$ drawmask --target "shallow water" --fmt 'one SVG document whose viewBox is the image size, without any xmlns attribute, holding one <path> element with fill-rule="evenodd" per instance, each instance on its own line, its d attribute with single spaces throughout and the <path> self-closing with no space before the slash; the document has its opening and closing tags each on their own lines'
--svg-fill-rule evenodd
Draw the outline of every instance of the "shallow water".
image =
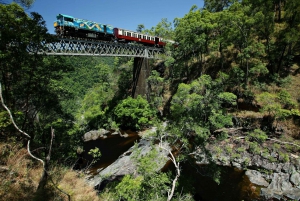
<svg viewBox="0 0 300 201">
<path fill-rule="evenodd" d="M 119 156 L 125 152 L 131 147 L 134 145 L 134 142 L 138 141 L 140 137 L 139 137 L 138 133 L 130 131 L 121 131 L 122 135 L 127 135 L 127 137 L 123 137 L 118 134 L 114 135 L 110 134 L 113 132 L 107 135 L 107 138 L 103 138 L 86 142 L 84 144 L 84 149 L 83 158 L 91 162 L 93 158 L 88 153 L 89 150 L 98 147 L 101 153 L 101 155 L 100 160 L 93 164 L 91 168 L 89 169 L 92 174 L 93 174 L 97 173 L 97 169 L 104 168 L 108 166 L 118 159 Z"/>
<path fill-rule="evenodd" d="M 259 200 L 260 188 L 256 186 L 251 183 L 246 175 L 244 170 L 240 170 L 236 168 L 228 167 L 221 167 L 221 181 L 219 185 L 210 177 L 207 174 L 209 166 L 205 165 L 200 166 L 188 164 L 182 164 L 182 176 L 186 178 L 192 185 L 194 193 L 194 197 L 196 201 L 242 201 L 240 200 L 248 201 L 252 201 Z"/>
</svg>

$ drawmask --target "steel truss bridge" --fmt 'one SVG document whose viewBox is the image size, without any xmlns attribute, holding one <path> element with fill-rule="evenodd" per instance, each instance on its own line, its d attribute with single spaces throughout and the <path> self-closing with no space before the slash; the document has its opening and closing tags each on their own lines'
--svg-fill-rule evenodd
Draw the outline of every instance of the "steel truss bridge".
<svg viewBox="0 0 300 201">
<path fill-rule="evenodd" d="M 162 48 L 149 47 L 135 44 L 126 44 L 110 42 L 94 41 L 82 40 L 74 39 L 62 38 L 51 42 L 43 41 L 41 45 L 42 48 L 38 48 L 29 46 L 27 48 L 28 51 L 33 53 L 49 55 L 59 55 L 82 56 L 116 56 L 135 57 L 139 57 L 152 59 L 156 59 L 161 58 L 164 53 Z"/>
</svg>

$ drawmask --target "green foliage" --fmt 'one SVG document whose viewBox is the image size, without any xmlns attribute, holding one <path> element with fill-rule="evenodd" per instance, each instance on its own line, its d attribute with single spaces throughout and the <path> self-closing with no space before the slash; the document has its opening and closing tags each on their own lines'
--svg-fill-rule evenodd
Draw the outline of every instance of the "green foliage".
<svg viewBox="0 0 300 201">
<path fill-rule="evenodd" d="M 280 149 L 281 145 L 276 143 L 275 142 L 272 146 L 274 152 L 276 152 Z"/>
<path fill-rule="evenodd" d="M 135 99 L 128 97 L 129 98 L 123 100 L 116 106 L 114 110 L 114 114 L 116 117 L 116 122 L 120 123 L 121 126 L 134 129 L 139 129 L 141 128 L 152 124 L 151 120 L 155 117 L 154 112 L 150 107 L 150 106 L 147 101 L 140 96 L 139 96 Z"/>
<path fill-rule="evenodd" d="M 229 145 L 228 144 L 225 148 L 227 153 L 230 154 L 234 153 L 233 152 L 233 148 Z"/>
<path fill-rule="evenodd" d="M 33 139 L 31 143 L 32 147 L 49 147 L 51 127 L 55 130 L 55 139 L 58 146 L 53 146 L 53 150 L 51 159 L 55 160 L 70 156 L 80 139 L 77 135 L 73 136 L 67 135 L 68 131 L 72 126 L 72 117 L 62 109 L 61 101 L 70 98 L 69 91 L 64 88 L 61 81 L 65 73 L 73 70 L 72 66 L 68 63 L 64 57 L 46 57 L 35 52 L 28 52 L 28 46 L 31 46 L 35 50 L 41 49 L 43 40 L 51 42 L 53 38 L 47 31 L 45 22 L 39 14 L 34 12 L 29 15 L 17 4 L 13 3 L 9 5 L 0 4 L 0 19 L 1 23 L 0 46 L 0 72 L 2 76 L 0 78 L 3 88 L 3 96 L 6 104 L 14 115 L 16 122 L 21 129 L 29 134 Z M 42 159 L 47 150 L 38 153 Z M 8 126 L 4 134 L 9 134 Z"/>
<path fill-rule="evenodd" d="M 283 107 L 284 108 L 295 108 L 297 105 L 295 101 L 293 101 L 291 95 L 285 90 L 280 90 L 280 92 L 278 94 L 278 99 L 281 104 Z"/>
<path fill-rule="evenodd" d="M 93 157 L 93 163 L 94 163 L 99 160 L 102 154 L 101 153 L 98 147 L 93 148 L 95 149 L 90 149 L 88 153 L 90 155 Z"/>
<path fill-rule="evenodd" d="M 258 143 L 256 142 L 249 142 L 249 152 L 255 154 L 259 154 L 260 152 L 260 147 Z"/>
<path fill-rule="evenodd" d="M 112 89 L 109 89 L 104 86 L 105 85 L 99 84 L 93 87 L 93 88 L 89 90 L 82 101 L 81 106 L 77 115 L 78 116 L 77 118 L 80 124 L 88 124 L 90 128 L 95 129 L 101 127 L 101 123 L 105 122 L 105 117 L 106 119 L 105 113 L 107 109 L 108 102 L 112 99 L 113 95 L 114 95 Z"/>
<path fill-rule="evenodd" d="M 125 175 L 120 183 L 116 186 L 116 190 L 119 196 L 127 200 L 128 201 L 135 201 L 138 199 L 140 190 L 142 189 L 142 183 L 144 178 L 141 176 L 135 177 L 135 178 L 129 175 Z"/>
<path fill-rule="evenodd" d="M 290 161 L 288 153 L 285 153 L 279 152 L 279 158 L 282 162 L 286 162 L 285 163 Z"/>
<path fill-rule="evenodd" d="M 278 94 L 273 94 L 266 92 L 261 93 L 257 96 L 257 100 L 261 103 L 262 107 L 261 111 L 264 112 L 268 112 L 269 115 L 275 118 L 275 120 L 282 120 L 287 118 L 293 115 L 298 116 L 300 116 L 300 114 L 299 110 L 294 108 L 296 105 L 294 102 L 291 98 L 290 94 L 286 91 L 285 90 L 281 90 Z M 285 109 L 285 108 L 289 108 L 290 109 Z"/>
<path fill-rule="evenodd" d="M 218 12 L 222 11 L 230 6 L 234 1 L 232 0 L 205 0 L 204 3 L 204 8 L 205 8 L 210 11 L 213 12 Z"/>
<path fill-rule="evenodd" d="M 225 103 L 235 106 L 236 104 L 236 99 L 237 99 L 236 95 L 233 94 L 228 92 L 223 92 L 219 94 L 218 97 L 223 103 Z"/>
<path fill-rule="evenodd" d="M 158 153 L 157 151 L 153 146 L 152 149 L 148 154 L 137 159 L 138 168 L 138 172 L 141 174 L 148 175 L 146 174 L 151 174 L 155 173 L 158 169 L 158 162 L 160 159 L 158 157 Z"/>
<path fill-rule="evenodd" d="M 228 133 L 226 131 L 222 131 L 218 136 L 217 134 L 217 139 L 220 141 L 222 141 L 228 138 Z"/>
<path fill-rule="evenodd" d="M 236 159 L 237 159 L 241 158 L 241 154 L 237 153 L 233 153 L 231 156 L 231 158 Z"/>
<path fill-rule="evenodd" d="M 255 129 L 255 130 L 249 133 L 250 138 L 260 143 L 262 143 L 268 138 L 267 134 L 263 131 L 259 129 Z"/>
<path fill-rule="evenodd" d="M 232 126 L 232 120 L 230 116 L 226 114 L 223 108 L 222 109 L 222 104 L 234 104 L 236 97 L 234 94 L 222 92 L 221 83 L 219 80 L 215 81 L 208 75 L 203 75 L 198 79 L 194 81 L 190 84 L 180 84 L 175 95 L 173 96 L 170 107 L 172 118 L 174 122 L 172 125 L 173 133 L 178 132 L 173 128 L 181 128 L 178 135 L 182 136 L 186 134 L 188 135 L 184 137 L 189 137 L 189 135 L 194 135 L 201 141 L 206 140 L 210 134 L 209 130 L 214 130 L 228 126 Z"/>
<path fill-rule="evenodd" d="M 163 95 L 164 83 L 164 79 L 160 77 L 159 73 L 156 71 L 152 71 L 150 76 L 148 77 L 147 82 L 149 87 L 150 95 L 150 101 L 154 108 L 161 109 L 163 106 Z"/>
<path fill-rule="evenodd" d="M 218 147 L 216 147 L 215 150 L 217 156 L 219 156 L 222 152 L 223 151 L 222 148 Z"/>
<path fill-rule="evenodd" d="M 151 201 L 158 200 L 164 200 L 166 199 L 165 196 L 167 193 L 169 189 L 171 184 L 171 179 L 169 174 L 160 172 L 161 173 L 154 173 L 145 177 L 145 179 L 143 183 L 143 187 L 142 189 L 141 196 L 142 200 L 147 200 Z"/>
<path fill-rule="evenodd" d="M 14 0 L 14 2 L 15 2 L 25 7 L 25 8 L 29 8 L 34 4 L 35 0 Z"/>
<path fill-rule="evenodd" d="M 245 152 L 245 148 L 243 147 L 239 147 L 236 151 L 240 153 L 241 153 Z"/>
<path fill-rule="evenodd" d="M 135 143 L 134 150 L 135 155 L 133 157 L 137 167 L 137 173 L 139 176 L 126 175 L 121 182 L 116 188 L 118 194 L 123 198 L 127 200 L 146 200 L 144 201 L 164 200 L 168 190 L 171 183 L 170 176 L 169 174 L 160 172 L 158 167 L 161 159 L 158 156 L 158 151 L 154 146 L 150 147 L 151 150 L 147 154 L 141 155 L 141 151 Z M 124 187 L 126 185 L 125 189 L 120 189 Z M 134 192 L 130 190 L 134 188 Z"/>
<path fill-rule="evenodd" d="M 165 39 L 173 39 L 173 28 L 172 23 L 167 20 L 167 18 L 162 18 L 161 22 L 160 22 L 154 27 L 153 27 L 149 30 L 150 29 L 145 29 L 145 26 L 143 24 L 139 24 L 137 28 L 137 31 L 146 34 L 153 35 L 161 37 Z"/>
<path fill-rule="evenodd" d="M 8 113 L 5 111 L 1 111 L 0 114 L 0 131 L 3 130 L 8 129 L 6 128 L 12 124 L 9 117 Z"/>
</svg>

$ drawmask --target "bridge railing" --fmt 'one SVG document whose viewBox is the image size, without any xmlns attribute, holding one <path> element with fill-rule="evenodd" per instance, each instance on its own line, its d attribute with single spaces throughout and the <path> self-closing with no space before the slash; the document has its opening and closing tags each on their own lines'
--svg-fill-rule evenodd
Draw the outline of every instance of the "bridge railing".
<svg viewBox="0 0 300 201">
<path fill-rule="evenodd" d="M 35 47 L 28 47 L 28 51 L 40 54 L 53 55 L 67 55 L 90 56 L 115 56 L 136 57 L 153 58 L 153 59 L 157 58 L 161 58 L 164 52 L 162 48 L 149 47 L 135 44 L 126 44 L 110 42 L 106 42 L 92 41 L 81 40 L 62 38 L 63 39 L 58 39 L 51 42 L 43 41 L 41 47 L 43 47 L 38 49 Z"/>
</svg>

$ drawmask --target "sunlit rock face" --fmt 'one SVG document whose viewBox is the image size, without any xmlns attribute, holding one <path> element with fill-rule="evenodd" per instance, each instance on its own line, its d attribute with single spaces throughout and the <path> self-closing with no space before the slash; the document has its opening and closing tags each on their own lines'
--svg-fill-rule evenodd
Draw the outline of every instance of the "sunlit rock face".
<svg viewBox="0 0 300 201">
<path fill-rule="evenodd" d="M 168 156 L 169 152 L 164 149 L 160 149 L 158 145 L 152 145 L 150 141 L 144 140 L 142 139 L 137 145 L 132 147 L 127 151 L 120 156 L 114 163 L 105 168 L 101 168 L 97 170 L 97 174 L 88 178 L 88 183 L 93 186 L 97 188 L 103 183 L 107 183 L 128 174 L 137 174 L 137 159 L 146 155 L 153 149 L 156 149 L 157 153 L 157 157 L 154 160 L 157 165 L 156 169 L 158 171 L 163 168 L 167 161 L 169 160 Z M 163 144 L 164 147 L 169 150 L 170 148 L 168 144 Z"/>
</svg>

